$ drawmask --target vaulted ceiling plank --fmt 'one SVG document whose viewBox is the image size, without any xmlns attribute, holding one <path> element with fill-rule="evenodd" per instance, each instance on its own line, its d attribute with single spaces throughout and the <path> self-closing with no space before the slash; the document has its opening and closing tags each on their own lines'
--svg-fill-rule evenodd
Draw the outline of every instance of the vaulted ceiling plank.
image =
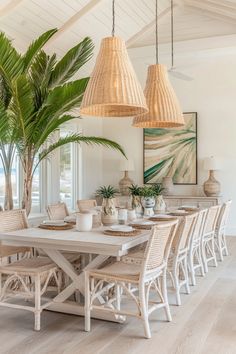
<svg viewBox="0 0 236 354">
<path fill-rule="evenodd" d="M 26 0 L 12 0 L 4 6 L 0 7 L 0 17 L 6 16 L 8 14 L 14 10 L 18 5 L 24 1 Z"/>
<path fill-rule="evenodd" d="M 80 19 L 88 13 L 99 4 L 102 0 L 91 0 L 89 3 L 82 8 L 65 22 L 54 35 L 54 36 L 50 38 L 50 40 L 46 43 L 45 47 L 47 47 L 52 44 L 55 40 L 68 30 Z"/>
</svg>

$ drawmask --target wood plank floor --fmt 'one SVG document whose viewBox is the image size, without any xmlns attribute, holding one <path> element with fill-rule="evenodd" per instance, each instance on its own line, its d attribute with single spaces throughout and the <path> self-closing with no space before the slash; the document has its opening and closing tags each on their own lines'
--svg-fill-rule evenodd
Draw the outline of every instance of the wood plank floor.
<svg viewBox="0 0 236 354">
<path fill-rule="evenodd" d="M 92 333 L 84 333 L 84 322 L 82 317 L 61 314 L 44 311 L 42 318 L 42 330 L 38 332 L 33 332 L 33 318 L 32 314 L 24 311 L 0 308 L 0 354 L 7 354 L 121 354 L 158 354 L 208 354 L 236 354 L 236 237 L 228 239 L 230 254 L 216 269 L 212 267 L 205 278 L 198 278 L 197 286 L 191 288 L 191 295 L 182 295 L 183 304 L 179 307 L 174 305 L 174 298 L 170 294 L 171 309 L 173 321 L 169 323 L 165 322 L 163 311 L 161 310 L 152 314 L 151 323 L 152 338 L 148 340 L 143 337 L 142 322 L 130 317 L 125 324 L 109 323 L 104 321 L 92 320 Z"/>
</svg>

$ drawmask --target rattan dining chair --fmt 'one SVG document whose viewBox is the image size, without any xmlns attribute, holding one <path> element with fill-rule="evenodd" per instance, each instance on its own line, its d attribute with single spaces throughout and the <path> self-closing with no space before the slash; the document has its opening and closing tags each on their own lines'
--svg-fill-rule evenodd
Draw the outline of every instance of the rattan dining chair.
<svg viewBox="0 0 236 354">
<path fill-rule="evenodd" d="M 225 235 L 231 206 L 232 202 L 232 200 L 230 200 L 222 204 L 217 220 L 216 224 L 215 241 L 216 250 L 218 251 L 219 255 L 220 261 L 223 261 L 223 257 L 228 255 L 228 250 L 226 240 L 226 235 Z"/>
<path fill-rule="evenodd" d="M 188 264 L 191 282 L 192 285 L 196 285 L 196 272 L 199 271 L 201 276 L 205 276 L 201 250 L 202 248 L 202 242 L 203 230 L 206 217 L 207 209 L 202 209 L 204 210 L 199 211 L 192 235 L 191 239 L 190 237 L 188 256 Z"/>
<path fill-rule="evenodd" d="M 21 258 L 29 257 L 32 253 L 32 249 L 27 247 L 18 247 L 6 245 L 3 245 L 1 241 L 0 242 L 0 265 L 6 264 L 9 263 L 14 260 L 18 260 Z M 2 219 L 0 221 L 0 231 L 5 229 L 4 228 L 6 227 L 5 223 L 8 224 L 7 227 L 11 228 L 12 226 L 14 229 L 14 217 L 12 220 Z M 25 225 L 23 219 L 22 222 L 22 226 L 26 227 L 28 226 L 27 222 Z M 3 212 L 3 210 L 0 206 L 0 211 Z M 1 212 L 0 216 L 4 215 Z"/>
<path fill-rule="evenodd" d="M 58 202 L 60 203 L 48 205 L 46 209 L 48 216 L 50 220 L 64 220 L 65 217 L 70 215 L 69 214 L 68 209 L 66 203 L 62 202 Z"/>
<path fill-rule="evenodd" d="M 85 200 L 77 200 L 77 205 L 80 212 L 86 211 L 90 209 L 95 208 L 97 205 L 97 203 L 95 199 L 85 199 L 87 200 L 83 199 Z"/>
<path fill-rule="evenodd" d="M 54 279 L 58 292 L 60 291 L 61 279 L 61 272 L 55 264 L 47 257 L 34 257 L 30 258 L 25 258 L 7 265 L 0 266 L 0 306 L 16 309 L 23 309 L 34 313 L 35 321 L 34 330 L 40 330 L 40 324 L 41 312 L 52 303 L 52 299 L 51 299 L 43 304 L 41 302 L 41 297 L 47 290 L 50 280 Z M 0 213 L 0 229 L 2 233 L 20 230 L 29 227 L 25 210 L 19 210 L 4 211 Z M 29 305 L 29 302 L 26 306 L 16 303 L 12 303 L 12 299 L 20 297 L 24 299 L 34 299 L 34 305 Z"/>
<path fill-rule="evenodd" d="M 168 261 L 168 271 L 170 275 L 173 286 L 175 290 L 176 300 L 177 305 L 181 305 L 181 299 L 180 292 L 182 287 L 185 287 L 186 294 L 190 293 L 189 281 L 188 272 L 188 256 L 190 241 L 193 236 L 194 229 L 198 214 L 199 213 L 193 213 L 186 216 L 180 218 L 180 223 L 171 247 L 170 255 Z"/>
<path fill-rule="evenodd" d="M 85 330 L 90 331 L 90 318 L 92 309 L 111 312 L 117 315 L 122 315 L 135 316 L 143 321 L 144 328 L 146 337 L 150 339 L 151 335 L 149 324 L 149 315 L 155 310 L 161 308 L 165 309 L 167 320 L 171 322 L 171 315 L 167 296 L 166 277 L 167 261 L 171 243 L 176 231 L 178 221 L 176 221 L 154 226 L 146 247 L 143 257 L 139 263 L 132 263 L 128 264 L 122 261 L 118 261 L 99 269 L 86 270 L 85 275 Z M 123 302 L 128 296 L 133 300 L 137 308 L 137 312 L 128 311 L 122 308 Z M 107 293 L 108 289 L 115 287 L 115 292 L 111 297 L 107 296 L 105 304 L 101 305 L 96 305 L 96 300 Z M 159 302 L 150 301 L 149 297 L 151 289 L 155 289 Z M 132 286 L 136 287 L 139 290 L 137 294 L 133 291 Z M 125 296 L 121 295 L 122 292 Z"/>
<path fill-rule="evenodd" d="M 202 256 L 204 268 L 204 272 L 207 273 L 208 271 L 208 264 L 213 261 L 214 266 L 217 266 L 217 261 L 215 249 L 215 238 L 217 221 L 220 211 L 221 207 L 220 205 L 216 205 L 209 208 L 206 214 L 206 218 L 203 230 L 202 243 Z"/>
</svg>

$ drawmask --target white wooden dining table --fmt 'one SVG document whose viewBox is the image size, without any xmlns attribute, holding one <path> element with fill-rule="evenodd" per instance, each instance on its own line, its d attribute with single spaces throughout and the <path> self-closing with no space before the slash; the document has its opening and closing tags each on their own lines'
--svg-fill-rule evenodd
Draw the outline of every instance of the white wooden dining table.
<svg viewBox="0 0 236 354">
<path fill-rule="evenodd" d="M 83 296 L 84 292 L 84 272 L 78 273 L 69 261 L 64 257 L 63 252 L 68 251 L 95 255 L 84 268 L 84 270 L 100 267 L 109 257 L 120 257 L 127 254 L 130 249 L 147 241 L 151 231 L 145 230 L 138 235 L 130 237 L 108 236 L 103 233 L 104 227 L 87 232 L 79 232 L 74 229 L 60 231 L 48 230 L 37 228 L 30 228 L 9 232 L 0 232 L 0 239 L 4 245 L 8 245 L 32 247 L 43 250 L 67 275 L 71 280 L 70 284 L 54 297 L 53 301 L 48 310 L 84 316 L 84 305 L 74 301 L 68 299 L 78 290 Z M 107 313 L 103 310 L 98 312 L 94 311 L 91 317 L 114 321 L 122 321 L 119 319 L 115 318 L 113 314 Z"/>
</svg>

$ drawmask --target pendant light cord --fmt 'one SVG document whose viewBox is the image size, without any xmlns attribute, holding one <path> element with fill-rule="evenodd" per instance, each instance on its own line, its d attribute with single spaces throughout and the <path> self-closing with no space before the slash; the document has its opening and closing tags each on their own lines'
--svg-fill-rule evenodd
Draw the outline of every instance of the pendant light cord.
<svg viewBox="0 0 236 354">
<path fill-rule="evenodd" d="M 115 0 L 112 0 L 112 37 L 114 37 L 115 33 Z"/>
<path fill-rule="evenodd" d="M 171 0 L 171 68 L 175 67 L 174 66 L 174 23 L 173 6 L 173 0 Z"/>
<path fill-rule="evenodd" d="M 156 0 L 155 13 L 156 25 L 155 29 L 156 43 L 156 64 L 160 63 L 159 62 L 159 54 L 158 39 L 159 39 L 158 36 L 158 0 Z"/>
</svg>

